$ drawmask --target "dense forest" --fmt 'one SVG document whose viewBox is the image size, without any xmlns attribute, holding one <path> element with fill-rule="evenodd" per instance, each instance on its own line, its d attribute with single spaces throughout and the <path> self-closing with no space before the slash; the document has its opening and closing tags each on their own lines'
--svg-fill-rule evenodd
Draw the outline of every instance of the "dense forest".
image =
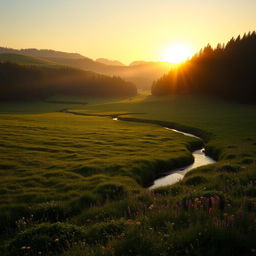
<svg viewBox="0 0 256 256">
<path fill-rule="evenodd" d="M 61 95 L 84 96 L 97 96 L 101 97 L 108 96 L 131 96 L 136 95 L 137 91 L 136 87 L 131 83 L 125 81 L 118 77 L 111 77 L 68 67 L 54 67 L 56 68 L 31 65 L 20 65 L 12 63 L 0 63 L 0 100 L 32 100 L 45 99 L 50 96 Z"/>
<path fill-rule="evenodd" d="M 203 94 L 220 97 L 231 100 L 235 100 L 241 102 L 256 103 L 256 31 L 244 35 L 243 37 L 238 36 L 236 39 L 232 38 L 225 46 L 220 44 L 214 49 L 209 45 L 208 45 L 189 60 L 178 67 L 172 70 L 166 75 L 161 78 L 157 81 L 153 83 L 152 90 L 152 95 L 181 94 L 190 93 Z"/>
</svg>

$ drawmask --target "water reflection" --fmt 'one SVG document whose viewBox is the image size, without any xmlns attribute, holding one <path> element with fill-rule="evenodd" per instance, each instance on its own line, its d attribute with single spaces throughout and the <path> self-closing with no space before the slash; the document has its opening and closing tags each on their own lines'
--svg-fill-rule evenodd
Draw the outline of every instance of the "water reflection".
<svg viewBox="0 0 256 256">
<path fill-rule="evenodd" d="M 184 175 L 191 170 L 198 167 L 214 163 L 216 161 L 209 157 L 204 154 L 204 149 L 200 149 L 202 150 L 197 150 L 193 152 L 194 161 L 193 164 L 190 165 L 186 167 L 177 169 L 176 170 L 172 170 L 169 174 L 167 172 L 166 176 L 159 178 L 155 180 L 153 185 L 148 188 L 150 189 L 154 189 L 158 187 L 174 184 L 183 179 Z"/>
</svg>

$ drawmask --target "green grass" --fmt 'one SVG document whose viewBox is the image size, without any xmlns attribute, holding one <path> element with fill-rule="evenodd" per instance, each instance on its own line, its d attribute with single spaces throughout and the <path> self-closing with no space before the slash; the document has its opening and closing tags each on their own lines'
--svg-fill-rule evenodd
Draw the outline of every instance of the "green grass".
<svg viewBox="0 0 256 256">
<path fill-rule="evenodd" d="M 14 102 L 6 101 L 4 102 L 0 102 L 0 114 L 35 114 L 48 113 L 57 112 L 62 109 L 75 109 L 79 107 L 77 104 L 49 103 L 45 101 L 36 101 L 32 102 L 30 101 L 18 102 Z M 91 105 L 96 104 L 110 102 L 114 102 L 118 99 L 116 98 L 94 98 L 74 97 L 57 96 L 49 98 L 48 99 L 49 101 L 62 102 L 66 101 L 69 102 L 85 102 Z M 85 105 L 81 104 L 81 108 Z M 120 101 L 123 98 L 119 98 Z"/>
<path fill-rule="evenodd" d="M 37 255 L 41 250 L 48 255 L 79 256 L 118 255 L 212 255 L 255 255 L 256 218 L 256 107 L 231 103 L 219 100 L 188 96 L 162 97 L 139 96 L 134 98 L 105 100 L 76 99 L 89 103 L 83 106 L 40 103 L 31 103 L 22 109 L 20 114 L 15 113 L 22 104 L 11 105 L 2 104 L 0 119 L 1 189 L 1 206 L 2 250 L 5 255 Z M 141 187 L 153 178 L 159 169 L 163 170 L 191 161 L 191 155 L 187 148 L 199 146 L 198 140 L 165 130 L 159 126 L 151 124 L 160 122 L 198 133 L 207 138 L 206 146 L 210 154 L 219 158 L 216 164 L 198 168 L 188 173 L 182 181 L 174 185 L 148 191 Z M 67 108 L 77 112 L 98 115 L 110 115 L 124 113 L 146 113 L 125 115 L 121 118 L 137 118 L 140 122 L 113 121 L 108 117 L 81 116 L 65 113 L 49 113 L 62 108 Z M 77 234 L 75 238 L 69 235 L 71 231 Z"/>
<path fill-rule="evenodd" d="M 137 97 L 123 100 L 119 100 L 115 102 L 107 102 L 104 104 L 91 104 L 75 111 L 87 113 L 108 113 L 119 112 L 146 113 L 144 114 L 135 114 L 128 116 L 140 119 L 155 120 L 159 120 L 178 124 L 185 127 L 196 128 L 214 135 L 207 146 L 212 147 L 222 152 L 224 158 L 233 157 L 242 157 L 247 154 L 255 157 L 256 151 L 255 143 L 256 141 L 256 122 L 255 118 L 256 114 L 256 105 L 237 104 L 211 98 L 207 98 L 191 96 L 154 97 L 142 95 Z"/>
<path fill-rule="evenodd" d="M 104 117 L 85 117 L 72 115 L 64 113 L 48 113 L 46 114 L 32 114 L 20 115 L 0 114 L 0 128 L 1 132 L 0 147 L 1 162 L 0 166 L 1 186 L 1 227 L 5 230 L 15 225 L 15 221 L 25 216 L 34 215 L 33 221 L 55 221 L 62 220 L 91 206 L 110 200 L 119 200 L 132 194 L 141 192 L 141 186 L 149 183 L 162 171 L 187 164 L 193 160 L 188 148 L 200 146 L 201 142 L 196 139 L 165 130 L 159 126 L 133 123 L 116 122 Z"/>
</svg>

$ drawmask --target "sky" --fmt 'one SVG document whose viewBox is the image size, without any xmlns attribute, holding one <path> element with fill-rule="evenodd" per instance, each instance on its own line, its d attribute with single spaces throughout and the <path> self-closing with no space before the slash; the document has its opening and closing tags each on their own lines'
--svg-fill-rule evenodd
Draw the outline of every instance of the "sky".
<svg viewBox="0 0 256 256">
<path fill-rule="evenodd" d="M 29 48 L 52 49 L 70 52 L 77 52 L 92 59 L 105 58 L 122 61 L 125 65 L 135 60 L 157 61 L 161 59 L 167 48 L 174 44 L 186 44 L 194 53 L 209 43 L 214 46 L 219 42 L 224 44 L 233 37 L 256 29 L 256 0 L 0 0 L 0 46 L 15 48 Z"/>
</svg>

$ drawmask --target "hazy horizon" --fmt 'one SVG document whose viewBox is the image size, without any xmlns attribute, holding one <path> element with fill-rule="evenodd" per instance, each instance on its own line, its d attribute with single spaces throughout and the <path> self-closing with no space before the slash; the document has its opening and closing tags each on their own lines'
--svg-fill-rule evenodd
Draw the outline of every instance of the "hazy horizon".
<svg viewBox="0 0 256 256">
<path fill-rule="evenodd" d="M 117 59 L 107 58 L 91 58 L 79 52 L 66 51 L 62 51 L 58 49 L 45 49 L 47 48 L 42 49 L 33 47 L 29 48 L 13 48 L 6 46 L 4 46 L 0 45 L 0 48 L 4 48 L 17 51 L 28 50 L 35 50 L 33 49 L 40 51 L 53 51 L 66 53 L 71 54 L 77 54 L 82 56 L 80 57 L 83 57 L 88 58 L 100 63 L 108 65 L 112 65 L 110 64 L 104 63 L 104 59 L 107 62 L 118 62 L 121 64 L 119 65 L 129 66 L 134 64 L 138 62 L 160 62 L 166 63 L 173 64 L 173 63 L 163 60 L 147 60 L 137 59 L 127 63 L 123 63 L 123 62 Z M 2 52 L 5 54 L 11 54 L 13 53 L 8 51 L 6 52 Z M 40 57 L 35 56 L 35 58 L 41 59 L 40 58 Z M 26 55 L 25 53 L 20 54 L 23 55 L 27 56 Z M 14 54 L 16 54 L 15 52 Z M 29 57 L 29 54 L 28 55 Z M 117 63 L 116 64 L 117 66 Z"/>
<path fill-rule="evenodd" d="M 126 65 L 136 60 L 155 61 L 161 61 L 167 48 L 173 45 L 184 44 L 190 48 L 190 52 L 194 53 L 209 43 L 214 46 L 218 43 L 225 43 L 232 37 L 254 30 L 256 26 L 256 2 L 252 0 L 238 1 L 228 0 L 224 2 L 219 0 L 206 2 L 201 0 L 187 1 L 174 1 L 160 0 L 156 2 L 148 0 L 132 1 L 103 0 L 85 1 L 78 0 L 72 1 L 64 0 L 46 1 L 32 0 L 21 1 L 13 0 L 6 1 L 0 0 L 1 5 L 0 16 L 0 24 L 2 38 L 0 45 L 4 47 L 23 48 L 53 49 L 68 52 L 76 52 L 93 59 L 102 58 L 120 61 Z"/>
</svg>

